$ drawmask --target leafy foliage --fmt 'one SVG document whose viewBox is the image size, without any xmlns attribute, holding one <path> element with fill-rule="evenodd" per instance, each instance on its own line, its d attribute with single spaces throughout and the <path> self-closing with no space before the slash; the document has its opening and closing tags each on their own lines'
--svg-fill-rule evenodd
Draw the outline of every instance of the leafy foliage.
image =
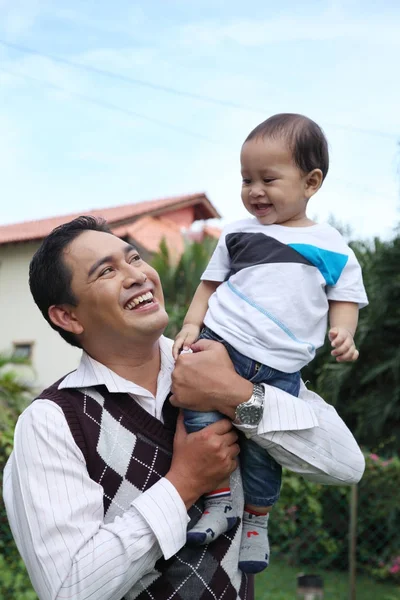
<svg viewBox="0 0 400 600">
<path fill-rule="evenodd" d="M 361 311 L 356 341 L 361 356 L 357 362 L 344 364 L 335 363 L 330 355 L 330 348 L 328 343 L 322 348 L 317 357 L 303 372 L 303 377 L 310 382 L 311 386 L 329 402 L 335 405 L 356 436 L 360 443 L 377 451 L 389 454 L 396 451 L 400 446 L 400 273 L 398 265 L 400 260 L 400 236 L 386 243 L 376 239 L 370 244 L 355 241 L 352 246 L 361 264 L 370 305 Z"/>
<path fill-rule="evenodd" d="M 168 327 L 166 331 L 166 335 L 174 338 L 180 329 L 186 313 L 197 287 L 200 282 L 200 278 L 206 267 L 210 257 L 216 245 L 216 241 L 212 238 L 206 237 L 202 243 L 194 242 L 187 245 L 178 263 L 174 263 L 166 245 L 165 241 L 161 241 L 159 253 L 154 258 L 151 265 L 156 269 L 160 276 L 163 287 L 167 313 L 170 318 Z"/>
<path fill-rule="evenodd" d="M 26 405 L 28 397 L 31 397 L 29 386 L 20 383 L 17 374 L 11 371 L 0 373 L 0 503 L 0 598 L 7 600 L 33 600 L 38 598 L 33 590 L 24 565 L 14 543 L 8 523 L 2 496 L 3 482 L 3 471 L 7 460 L 12 450 L 14 427 L 18 416 Z M 1 366 L 9 365 L 9 358 L 0 357 Z"/>
<path fill-rule="evenodd" d="M 343 486 L 339 487 L 325 486 L 311 483 L 292 473 L 286 472 L 284 476 L 281 498 L 272 512 L 269 529 L 273 555 L 281 556 L 294 566 L 302 567 L 307 566 L 322 569 L 347 569 L 350 499 L 350 488 Z M 400 460 L 396 457 L 386 460 L 370 453 L 366 458 L 366 470 L 363 478 L 358 487 L 358 508 L 357 557 L 359 570 L 369 574 L 380 580 L 389 580 L 400 583 L 400 509 L 398 503 L 398 491 L 400 483 Z"/>
</svg>

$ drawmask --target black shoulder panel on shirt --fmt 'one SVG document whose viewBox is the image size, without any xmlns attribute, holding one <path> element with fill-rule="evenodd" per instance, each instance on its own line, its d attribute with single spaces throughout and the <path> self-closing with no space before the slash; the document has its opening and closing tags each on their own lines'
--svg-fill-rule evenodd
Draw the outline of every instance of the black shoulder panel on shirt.
<svg viewBox="0 0 400 600">
<path fill-rule="evenodd" d="M 257 265 L 273 263 L 299 263 L 313 266 L 313 264 L 298 252 L 289 246 L 281 242 L 274 238 L 261 233 L 236 232 L 226 235 L 226 245 L 230 256 L 231 268 L 227 278 L 243 269 Z"/>
</svg>

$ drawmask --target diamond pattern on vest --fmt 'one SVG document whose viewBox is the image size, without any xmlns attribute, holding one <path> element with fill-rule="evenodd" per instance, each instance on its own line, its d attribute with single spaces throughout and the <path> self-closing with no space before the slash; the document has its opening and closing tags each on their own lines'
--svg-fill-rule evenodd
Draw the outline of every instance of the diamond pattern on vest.
<svg viewBox="0 0 400 600">
<path fill-rule="evenodd" d="M 82 390 L 68 389 L 57 390 L 57 383 L 40 395 L 55 402 L 62 408 L 75 440 L 85 456 L 89 476 L 103 486 L 104 520 L 107 524 L 124 513 L 136 497 L 151 486 L 167 473 L 170 467 L 172 452 L 173 430 L 150 415 L 127 394 L 110 394 L 104 386 Z M 240 522 L 233 529 L 208 546 L 200 548 L 183 547 L 177 554 L 167 561 L 163 558 L 157 561 L 154 569 L 143 577 L 125 596 L 125 600 L 139 599 L 144 600 L 253 600 L 253 580 L 240 572 L 237 567 L 241 530 Z M 202 502 L 198 502 L 189 510 L 191 528 L 202 515 Z M 241 484 L 238 470 L 231 480 L 232 491 Z M 171 405 L 166 401 L 169 425 L 173 424 Z"/>
</svg>

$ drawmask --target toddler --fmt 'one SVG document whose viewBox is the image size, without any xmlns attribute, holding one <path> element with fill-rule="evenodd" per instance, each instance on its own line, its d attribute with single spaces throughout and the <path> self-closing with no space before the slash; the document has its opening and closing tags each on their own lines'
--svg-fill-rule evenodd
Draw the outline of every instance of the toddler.
<svg viewBox="0 0 400 600">
<path fill-rule="evenodd" d="M 238 373 L 255 384 L 267 383 L 298 397 L 300 382 L 300 369 L 313 359 L 317 348 L 323 345 L 329 316 L 329 339 L 333 348 L 332 354 L 338 362 L 354 361 L 359 357 L 354 341 L 359 309 L 368 303 L 362 279 L 361 269 L 354 254 L 337 230 L 326 224 L 316 224 L 306 214 L 308 201 L 320 188 L 328 170 L 329 158 L 327 141 L 321 128 L 309 118 L 295 114 L 278 114 L 261 123 L 248 135 L 241 149 L 242 202 L 252 217 L 228 225 L 223 231 L 187 313 L 182 329 L 176 338 L 173 351 L 175 360 L 182 349 L 186 350 L 200 337 L 218 341 L 224 344 Z M 242 437 L 240 459 L 245 497 L 245 507 L 239 567 L 245 572 L 256 573 L 268 567 L 269 553 L 267 527 L 269 510 L 279 497 L 281 480 L 281 468 L 266 451 L 250 439 Z M 205 497 L 205 511 L 197 524 L 188 534 L 188 542 L 205 545 L 233 526 L 237 520 L 232 509 L 229 485 L 227 481 Z M 196 431 L 221 418 L 222 414 L 185 411 L 185 424 L 189 432 Z"/>
</svg>

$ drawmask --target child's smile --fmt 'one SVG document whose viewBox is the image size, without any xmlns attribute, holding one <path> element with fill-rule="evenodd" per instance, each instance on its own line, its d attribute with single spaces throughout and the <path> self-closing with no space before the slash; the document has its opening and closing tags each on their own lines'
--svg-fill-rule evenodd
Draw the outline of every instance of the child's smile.
<svg viewBox="0 0 400 600">
<path fill-rule="evenodd" d="M 242 200 L 246 209 L 264 225 L 277 224 L 284 224 L 290 226 L 300 226 L 308 223 L 306 212 L 307 202 L 316 190 L 309 178 L 310 174 L 304 174 L 294 163 L 291 151 L 284 139 L 256 138 L 247 142 L 243 145 L 241 154 L 242 186 Z"/>
</svg>

